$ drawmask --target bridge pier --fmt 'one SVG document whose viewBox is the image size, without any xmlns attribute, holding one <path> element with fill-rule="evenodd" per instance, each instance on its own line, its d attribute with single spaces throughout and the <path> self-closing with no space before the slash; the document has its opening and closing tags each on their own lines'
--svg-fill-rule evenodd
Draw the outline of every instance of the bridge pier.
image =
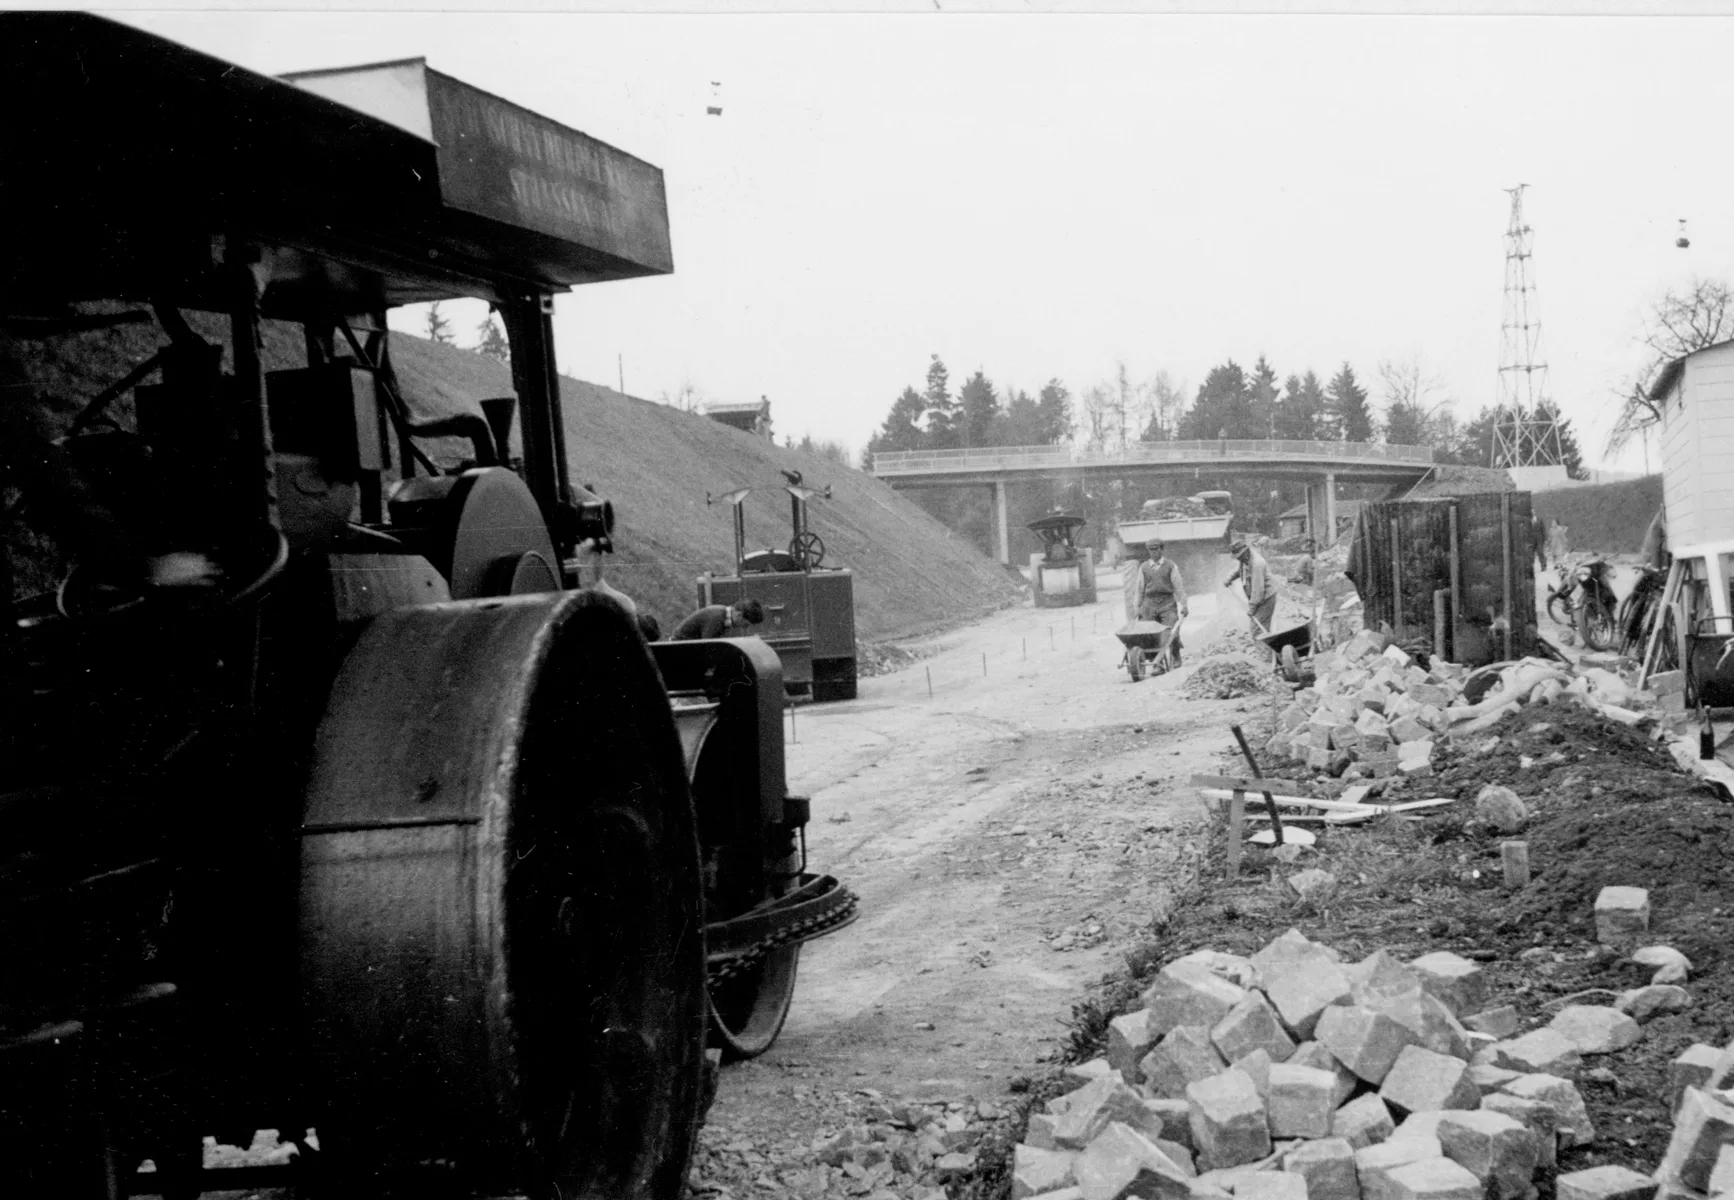
<svg viewBox="0 0 1734 1200">
<path fill-rule="evenodd" d="M 1307 483 L 1307 505 L 1308 533 L 1317 547 L 1321 549 L 1334 545 L 1336 540 L 1336 505 L 1334 472 L 1326 472 L 1321 483 Z"/>
<path fill-rule="evenodd" d="M 995 555 L 998 562 L 1007 566 L 1011 563 L 1009 541 L 1009 507 L 1006 483 L 1001 479 L 992 484 L 995 541 Z"/>
</svg>

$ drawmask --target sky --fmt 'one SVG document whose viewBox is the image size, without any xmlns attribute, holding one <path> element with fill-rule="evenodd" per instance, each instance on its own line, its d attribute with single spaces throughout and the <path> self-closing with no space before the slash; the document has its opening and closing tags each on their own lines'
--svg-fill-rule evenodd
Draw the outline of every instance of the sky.
<svg viewBox="0 0 1734 1200">
<path fill-rule="evenodd" d="M 1644 362 L 1637 340 L 1650 304 L 1696 276 L 1734 280 L 1734 157 L 1723 145 L 1734 94 L 1727 58 L 1734 17 L 993 14 L 244 12 L 128 10 L 116 17 L 267 74 L 422 55 L 436 68 L 646 158 L 665 172 L 675 269 L 671 276 L 589 286 L 557 300 L 556 345 L 562 371 L 655 400 L 689 387 L 713 401 L 771 400 L 776 433 L 864 445 L 904 386 L 921 386 L 932 353 L 945 360 L 955 385 L 979 368 L 999 386 L 1033 391 L 1055 376 L 1076 392 L 1125 366 L 1135 380 L 1164 370 L 1194 391 L 1214 364 L 1267 357 L 1280 377 L 1313 368 L 1325 379 L 1347 360 L 1378 398 L 1379 363 L 1420 358 L 1466 418 L 1497 397 L 1508 189 L 1523 182 L 1550 390 L 1597 461 L 1623 385 Z M 452 313 L 465 345 L 485 308 Z M 1643 469 L 1636 447 L 1606 466 Z M 1691 249 L 1675 248 L 1679 217 L 1687 218 Z"/>
</svg>

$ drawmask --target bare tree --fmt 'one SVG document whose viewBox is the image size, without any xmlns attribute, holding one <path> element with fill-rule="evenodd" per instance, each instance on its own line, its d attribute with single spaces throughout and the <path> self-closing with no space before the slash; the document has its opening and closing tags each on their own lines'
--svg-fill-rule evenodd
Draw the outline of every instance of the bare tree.
<svg viewBox="0 0 1734 1200">
<path fill-rule="evenodd" d="M 456 344 L 451 329 L 450 321 L 441 311 L 441 301 L 430 302 L 426 314 L 427 335 L 430 341 L 442 344 Z"/>
<path fill-rule="evenodd" d="M 1150 441 L 1170 440 L 1175 437 L 1181 416 L 1187 404 L 1185 382 L 1176 382 L 1167 370 L 1158 370 L 1146 386 L 1148 399 L 1145 424 L 1140 435 L 1141 440 Z"/>
<path fill-rule="evenodd" d="M 1441 446 L 1448 444 L 1456 432 L 1456 422 L 1451 410 L 1453 401 L 1446 391 L 1444 378 L 1428 365 L 1419 353 L 1402 360 L 1383 360 L 1377 365 L 1385 400 L 1385 439 L 1389 444 Z"/>
<path fill-rule="evenodd" d="M 1099 383 L 1084 388 L 1077 398 L 1082 418 L 1079 424 L 1088 448 L 1103 449 L 1110 447 L 1119 426 L 1119 418 L 1116 414 L 1117 396 L 1113 387 Z"/>
<path fill-rule="evenodd" d="M 658 394 L 658 403 L 687 412 L 698 412 L 707 398 L 691 381 L 683 381 L 679 389 L 672 394 L 664 390 Z"/>
<path fill-rule="evenodd" d="M 1724 281 L 1696 278 L 1686 290 L 1669 292 L 1653 305 L 1639 340 L 1648 355 L 1639 373 L 1627 382 L 1620 397 L 1621 410 L 1607 441 L 1608 453 L 1615 453 L 1662 420 L 1660 409 L 1649 395 L 1663 370 L 1672 362 L 1698 350 L 1734 338 L 1734 291 Z"/>
</svg>

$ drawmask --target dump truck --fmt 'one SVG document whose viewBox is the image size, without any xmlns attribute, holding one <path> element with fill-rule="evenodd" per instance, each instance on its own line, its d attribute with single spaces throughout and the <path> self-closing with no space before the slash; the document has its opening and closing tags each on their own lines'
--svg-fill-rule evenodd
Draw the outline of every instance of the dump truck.
<svg viewBox="0 0 1734 1200">
<path fill-rule="evenodd" d="M 575 287 L 672 271 L 662 172 L 628 153 L 410 60 L 279 81 L 90 14 L 0 15 L 0 197 L 15 235 L 0 254 L 7 585 L 0 591 L 0 1144 L 9 1196 L 84 1198 L 312 1182 L 361 1194 L 434 1186 L 468 1193 L 669 1198 L 680 1192 L 705 1095 L 707 1050 L 747 1057 L 770 1045 L 787 1015 L 801 945 L 850 921 L 854 897 L 805 862 L 806 802 L 785 785 L 780 664 L 758 639 L 647 644 L 617 598 L 575 586 L 582 558 L 612 548 L 612 506 L 571 479 L 553 340 L 554 295 Z M 511 392 L 475 411 L 429 418 L 407 401 L 390 362 L 389 310 L 463 296 L 492 303 L 510 339 Z M 245 1145 L 264 1127 L 301 1147 L 294 1166 L 205 1170 L 202 1140 Z M 70 361 L 103 385 L 69 396 L 37 368 Z"/>
</svg>

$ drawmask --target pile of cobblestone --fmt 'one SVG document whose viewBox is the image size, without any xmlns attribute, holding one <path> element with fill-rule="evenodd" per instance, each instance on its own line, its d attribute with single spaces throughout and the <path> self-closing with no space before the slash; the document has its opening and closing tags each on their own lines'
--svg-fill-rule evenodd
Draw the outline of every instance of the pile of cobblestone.
<svg viewBox="0 0 1734 1200">
<path fill-rule="evenodd" d="M 1249 958 L 1203 949 L 1166 964 L 1143 997 L 1143 1007 L 1111 1022 L 1107 1056 L 1073 1069 L 1080 1086 L 1032 1116 L 1015 1156 L 1012 1196 L 1064 1200 L 1227 1200 L 1534 1200 L 1536 1171 L 1552 1171 L 1560 1146 L 1589 1144 L 1597 1136 L 1573 1078 L 1585 1055 L 1610 1054 L 1642 1037 L 1639 1019 L 1615 1006 L 1567 1005 L 1547 1025 L 1520 1034 L 1516 1009 L 1489 1006 L 1484 976 L 1478 964 L 1444 951 L 1405 963 L 1383 949 L 1355 963 L 1291 930 Z M 1599 1167 L 1557 1177 L 1562 1200 L 1634 1200 L 1656 1182 L 1628 1167 Z"/>
</svg>

